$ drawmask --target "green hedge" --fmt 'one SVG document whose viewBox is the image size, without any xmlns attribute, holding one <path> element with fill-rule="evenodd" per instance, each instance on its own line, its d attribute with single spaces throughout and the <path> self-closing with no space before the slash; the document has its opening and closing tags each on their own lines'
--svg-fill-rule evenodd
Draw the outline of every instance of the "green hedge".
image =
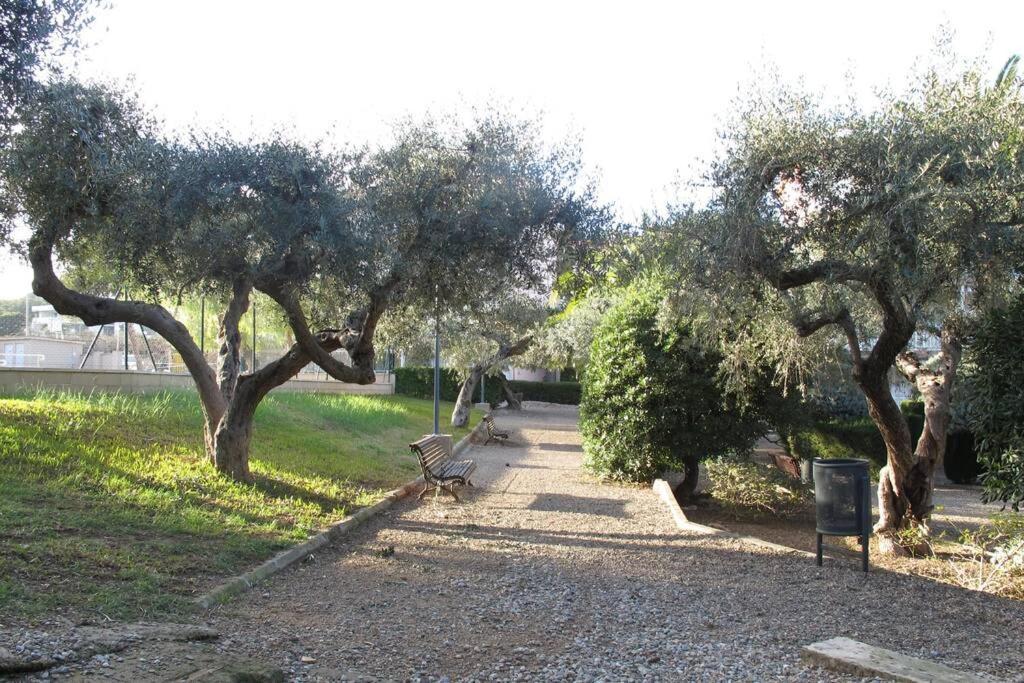
<svg viewBox="0 0 1024 683">
<path fill-rule="evenodd" d="M 571 405 L 579 405 L 581 396 L 581 385 L 577 382 L 545 382 L 511 381 L 509 383 L 513 391 L 523 395 L 523 400 L 544 402 Z M 487 391 L 490 399 L 490 382 Z M 493 382 L 496 389 L 498 383 Z"/>
<path fill-rule="evenodd" d="M 886 464 L 886 449 L 880 433 L 870 418 L 817 420 L 809 427 L 796 431 L 789 439 L 790 453 L 800 459 L 823 458 L 861 458 L 869 460 L 877 471 Z M 973 437 L 969 432 L 951 431 L 947 438 L 946 452 L 943 464 L 946 475 L 950 480 L 959 483 L 971 483 L 979 474 L 978 461 Z M 901 403 L 900 408 L 908 424 L 913 447 L 923 431 L 924 415 L 924 402 L 908 400 Z"/>
<path fill-rule="evenodd" d="M 424 399 L 433 399 L 434 368 L 430 367 L 402 367 L 395 369 L 395 393 L 401 395 Z M 456 402 L 461 383 L 457 372 L 450 368 L 441 368 L 441 401 Z"/>
<path fill-rule="evenodd" d="M 523 400 L 575 405 L 579 404 L 581 391 L 579 382 L 547 382 L 509 381 L 512 391 L 523 394 Z M 418 398 L 433 399 L 433 382 L 434 372 L 432 367 L 404 367 L 395 369 L 395 393 Z M 441 400 L 452 402 L 457 400 L 461 384 L 459 374 L 452 368 L 441 368 Z M 485 397 L 488 402 L 497 403 L 501 401 L 499 382 L 488 376 L 484 381 L 485 389 Z M 479 385 L 474 393 L 473 402 L 479 402 Z"/>
<path fill-rule="evenodd" d="M 844 420 L 816 420 L 808 427 L 797 430 L 789 439 L 790 453 L 802 460 L 809 460 L 815 458 L 860 458 L 869 460 L 873 465 L 873 469 L 879 469 L 886 464 L 886 451 L 884 442 L 878 429 L 869 417 Z"/>
</svg>

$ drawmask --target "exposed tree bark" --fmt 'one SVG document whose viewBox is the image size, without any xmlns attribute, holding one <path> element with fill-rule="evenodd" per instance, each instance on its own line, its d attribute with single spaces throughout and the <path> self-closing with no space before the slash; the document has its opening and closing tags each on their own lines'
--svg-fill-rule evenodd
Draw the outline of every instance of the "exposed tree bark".
<svg viewBox="0 0 1024 683">
<path fill-rule="evenodd" d="M 291 379 L 309 363 L 317 361 L 307 354 L 302 342 L 296 342 L 284 356 L 252 373 L 238 376 L 232 398 L 218 426 L 215 437 L 215 465 L 218 470 L 239 480 L 249 480 L 248 454 L 252 435 L 252 422 L 258 405 L 270 391 Z M 344 348 L 351 356 L 358 355 L 358 345 L 364 342 L 365 323 L 371 319 L 370 314 L 361 312 L 350 316 L 344 328 L 323 331 L 309 336 L 325 355 Z M 373 351 L 360 356 L 362 363 L 369 363 L 369 370 L 360 367 L 354 375 L 363 385 L 375 381 L 372 365 Z M 370 308 L 376 315 L 373 325 L 384 310 Z"/>
<path fill-rule="evenodd" d="M 879 487 L 880 519 L 875 531 L 897 530 L 905 526 L 905 519 L 927 531 L 929 517 L 934 507 L 932 503 L 935 468 L 941 464 L 944 456 L 951 413 L 950 406 L 951 393 L 957 368 L 962 354 L 962 344 L 953 326 L 946 324 L 941 333 L 941 343 L 934 369 L 924 369 L 919 359 L 909 352 L 903 352 L 896 359 L 896 367 L 917 388 L 925 404 L 924 425 L 914 451 L 912 463 L 903 476 L 901 492 L 893 477 L 882 476 Z M 891 539 L 883 538 L 885 543 L 891 546 Z"/>
<path fill-rule="evenodd" d="M 468 423 L 472 402 L 472 397 L 482 376 L 495 366 L 510 358 L 524 353 L 529 347 L 533 340 L 533 336 L 529 335 L 509 344 L 502 343 L 495 354 L 472 366 L 468 375 L 462 384 L 451 419 L 452 427 L 463 427 Z"/>
<path fill-rule="evenodd" d="M 694 457 L 688 458 L 684 461 L 684 477 L 673 489 L 673 494 L 678 501 L 683 502 L 692 498 L 696 490 L 699 479 L 699 461 Z"/>
<path fill-rule="evenodd" d="M 499 382 L 502 394 L 506 401 L 510 410 L 521 410 L 522 408 L 521 402 L 519 398 L 511 388 L 507 379 L 503 374 L 499 374 L 497 378 Z"/>
<path fill-rule="evenodd" d="M 959 343 L 944 335 L 942 368 L 934 373 L 920 368 L 920 364 L 904 351 L 916 328 L 916 317 L 888 279 L 879 273 L 834 262 L 828 262 L 788 272 L 772 274 L 768 279 L 781 291 L 819 281 L 849 280 L 859 283 L 869 291 L 882 312 L 882 331 L 867 356 L 861 348 L 856 325 L 847 309 L 806 314 L 793 321 L 800 336 L 807 336 L 828 325 L 838 325 L 846 335 L 853 365 L 853 378 L 865 397 L 870 417 L 878 428 L 886 447 L 887 465 L 880 470 L 878 491 L 879 519 L 873 530 L 881 536 L 881 551 L 886 552 L 901 552 L 897 533 L 913 525 L 927 532 L 928 518 L 931 512 L 934 467 L 944 448 L 948 416 L 949 391 L 959 358 Z M 899 358 L 902 371 L 912 373 L 915 386 L 931 397 L 931 430 L 926 428 L 915 452 L 906 421 L 890 391 L 888 374 Z"/>
</svg>

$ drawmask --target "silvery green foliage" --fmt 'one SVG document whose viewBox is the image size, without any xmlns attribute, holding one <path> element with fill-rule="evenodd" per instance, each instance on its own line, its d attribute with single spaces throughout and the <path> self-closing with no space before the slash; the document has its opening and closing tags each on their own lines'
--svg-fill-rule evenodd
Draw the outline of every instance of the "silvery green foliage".
<svg viewBox="0 0 1024 683">
<path fill-rule="evenodd" d="M 523 362 L 531 366 L 550 368 L 574 367 L 581 376 L 585 372 L 589 362 L 593 336 L 604 315 L 624 293 L 622 289 L 606 288 L 589 290 L 582 298 L 572 301 L 561 311 L 548 318 L 544 325 L 537 328 L 533 345 L 524 355 Z"/>
<path fill-rule="evenodd" d="M 844 331 L 833 325 L 812 329 L 812 323 L 830 314 L 848 310 L 866 354 L 883 330 L 888 313 L 907 316 L 911 322 L 941 321 L 964 307 L 982 308 L 1003 300 L 1014 287 L 1013 267 L 1020 262 L 1024 217 L 1024 104 L 1018 79 L 1007 75 L 996 84 L 986 68 L 940 55 L 938 63 L 913 74 L 905 91 L 881 90 L 872 106 L 824 103 L 817 94 L 776 84 L 745 94 L 721 135 L 721 145 L 707 176 L 714 197 L 705 209 L 679 209 L 667 230 L 675 236 L 674 260 L 680 280 L 696 287 L 682 287 L 674 302 L 684 316 L 702 318 L 712 326 L 723 321 L 738 330 L 736 369 L 752 359 L 766 359 L 788 374 L 806 375 L 820 358 L 848 343 Z M 707 299 L 694 298 L 693 292 L 707 292 Z"/>
<path fill-rule="evenodd" d="M 240 142 L 225 134 L 196 133 L 186 140 L 168 139 L 133 97 L 105 86 L 64 82 L 48 87 L 21 112 L 23 128 L 3 157 L 4 176 L 35 237 L 53 241 L 58 258 L 85 282 L 111 291 L 123 283 L 153 299 L 228 291 L 237 278 L 285 283 L 300 299 L 315 324 L 335 321 L 366 302 L 367 292 L 385 289 L 390 301 L 431 310 L 436 299 L 446 311 L 489 301 L 497 290 L 538 288 L 579 257 L 599 237 L 608 218 L 607 210 L 594 203 L 571 147 L 549 149 L 539 141 L 537 127 L 491 112 L 465 125 L 434 121 L 400 126 L 394 143 L 376 150 L 346 153 L 276 134 L 263 140 Z"/>
<path fill-rule="evenodd" d="M 456 370 L 464 380 L 470 367 L 496 354 L 501 346 L 508 346 L 525 337 L 538 334 L 550 312 L 544 293 L 521 291 L 496 292 L 490 299 L 453 310 L 439 310 L 443 364 Z M 405 353 L 408 364 L 432 364 L 434 336 L 434 310 L 415 306 L 407 306 L 389 312 L 382 321 L 379 330 L 381 344 Z M 488 369 L 489 374 L 499 372 L 506 363 L 501 363 Z M 514 363 L 533 366 L 532 360 L 518 359 Z"/>
<path fill-rule="evenodd" d="M 52 58 L 76 46 L 80 32 L 92 20 L 91 12 L 97 0 L 0 0 L 0 141 L 4 140 L 10 125 L 15 121 L 15 110 L 36 86 L 41 69 L 50 66 Z"/>
</svg>

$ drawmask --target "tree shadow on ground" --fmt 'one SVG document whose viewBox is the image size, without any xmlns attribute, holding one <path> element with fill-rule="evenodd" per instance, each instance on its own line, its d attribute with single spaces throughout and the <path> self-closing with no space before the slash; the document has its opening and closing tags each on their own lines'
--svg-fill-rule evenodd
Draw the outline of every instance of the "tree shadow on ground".
<svg viewBox="0 0 1024 683">
<path fill-rule="evenodd" d="M 582 446 L 578 444 L 560 444 L 545 442 L 534 444 L 534 448 L 541 451 L 551 451 L 577 454 L 582 453 Z"/>
<path fill-rule="evenodd" d="M 553 512 L 568 512 L 592 515 L 613 517 L 623 519 L 627 517 L 625 510 L 625 501 L 621 500 L 584 497 L 562 494 L 538 493 L 533 501 L 526 505 L 526 509 L 534 511 Z"/>
</svg>

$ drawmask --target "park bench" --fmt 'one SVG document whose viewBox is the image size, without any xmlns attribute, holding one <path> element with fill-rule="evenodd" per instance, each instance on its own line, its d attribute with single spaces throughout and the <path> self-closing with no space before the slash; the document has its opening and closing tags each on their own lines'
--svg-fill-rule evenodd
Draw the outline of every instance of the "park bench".
<svg viewBox="0 0 1024 683">
<path fill-rule="evenodd" d="M 425 483 L 423 491 L 419 494 L 418 499 L 422 499 L 430 490 L 444 490 L 453 496 L 457 502 L 459 499 L 453 488 L 463 485 L 472 486 L 470 478 L 476 466 L 473 460 L 454 461 L 452 457 L 450 435 L 428 435 L 410 445 L 411 450 L 417 455 Z"/>
<path fill-rule="evenodd" d="M 495 426 L 493 416 L 489 413 L 484 415 L 483 419 L 486 425 L 488 437 L 484 445 L 486 445 L 493 441 L 500 443 L 504 443 L 509 437 L 509 432 L 498 430 Z"/>
</svg>

